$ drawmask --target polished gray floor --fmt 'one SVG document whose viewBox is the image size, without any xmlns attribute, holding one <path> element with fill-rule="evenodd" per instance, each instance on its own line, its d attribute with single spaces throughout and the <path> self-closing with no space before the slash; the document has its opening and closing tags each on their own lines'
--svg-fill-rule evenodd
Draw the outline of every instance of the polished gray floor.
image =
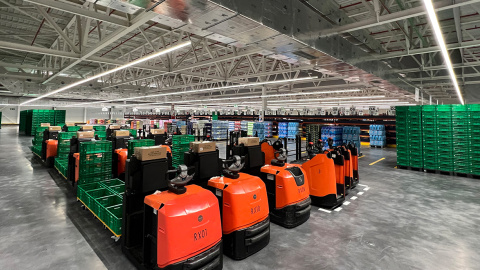
<svg viewBox="0 0 480 270">
<path fill-rule="evenodd" d="M 271 242 L 264 250 L 242 261 L 234 261 L 225 257 L 224 269 L 480 269 L 480 224 L 480 180 L 395 169 L 396 158 L 395 149 L 377 149 L 363 148 L 364 157 L 359 160 L 361 183 L 348 198 L 349 205 L 344 205 L 340 211 L 326 212 L 313 208 L 310 220 L 297 228 L 288 230 L 272 224 Z M 134 269 L 121 252 L 119 244 L 110 239 L 111 234 L 88 211 L 82 210 L 75 198 L 75 191 L 54 170 L 43 167 L 32 155 L 28 147 L 31 143 L 31 137 L 18 136 L 16 127 L 4 126 L 0 131 L 0 269 Z M 373 165 L 368 165 L 381 158 L 386 158 Z"/>
</svg>

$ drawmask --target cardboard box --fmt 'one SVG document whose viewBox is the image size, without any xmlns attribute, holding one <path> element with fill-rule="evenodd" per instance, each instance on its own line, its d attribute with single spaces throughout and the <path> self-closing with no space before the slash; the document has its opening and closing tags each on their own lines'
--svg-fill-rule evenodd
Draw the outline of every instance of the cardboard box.
<svg viewBox="0 0 480 270">
<path fill-rule="evenodd" d="M 49 127 L 50 125 L 50 123 L 42 123 L 41 122 L 40 127 Z"/>
<path fill-rule="evenodd" d="M 110 125 L 108 128 L 112 130 L 118 130 L 122 127 L 119 125 Z"/>
<path fill-rule="evenodd" d="M 167 157 L 167 150 L 165 147 L 159 146 L 151 146 L 149 147 L 135 147 L 134 150 L 134 154 L 136 158 L 142 161 L 145 161 L 158 159 L 162 159 Z"/>
<path fill-rule="evenodd" d="M 68 128 L 68 126 L 75 126 L 75 124 L 73 123 L 67 123 L 65 124 Z"/>
<path fill-rule="evenodd" d="M 77 131 L 77 138 L 94 138 L 94 132 L 92 131 Z"/>
<path fill-rule="evenodd" d="M 259 145 L 259 138 L 257 137 L 242 137 L 238 139 L 238 143 L 241 144 L 243 143 L 246 146 L 254 146 Z"/>
<path fill-rule="evenodd" d="M 130 136 L 130 132 L 127 130 L 115 130 L 113 134 L 114 137 L 119 137 Z"/>
<path fill-rule="evenodd" d="M 81 130 L 84 131 L 89 131 L 93 130 L 93 126 L 89 126 L 85 125 L 81 127 Z"/>
<path fill-rule="evenodd" d="M 61 131 L 61 127 L 59 126 L 51 126 L 47 129 L 50 131 Z"/>
<path fill-rule="evenodd" d="M 216 150 L 216 143 L 214 142 L 209 141 L 205 141 L 203 142 L 192 142 L 190 143 L 190 147 L 194 153 L 202 153 L 214 151 Z"/>
<path fill-rule="evenodd" d="M 159 134 L 164 134 L 165 132 L 165 130 L 163 129 L 152 129 L 151 128 L 150 133 L 154 135 Z"/>
</svg>

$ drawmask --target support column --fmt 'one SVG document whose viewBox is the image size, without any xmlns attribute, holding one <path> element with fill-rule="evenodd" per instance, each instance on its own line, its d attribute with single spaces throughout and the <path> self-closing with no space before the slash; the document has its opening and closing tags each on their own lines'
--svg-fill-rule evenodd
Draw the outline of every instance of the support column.
<svg viewBox="0 0 480 270">
<path fill-rule="evenodd" d="M 267 103 L 266 90 L 266 86 L 262 86 L 262 108 L 259 115 L 259 121 L 264 121 L 265 113 L 265 112 L 267 109 Z"/>
<path fill-rule="evenodd" d="M 19 124 L 20 122 L 20 106 L 17 106 L 17 111 L 16 124 Z"/>
<path fill-rule="evenodd" d="M 87 119 L 86 121 L 87 113 L 87 107 L 84 107 L 84 112 L 83 123 L 86 123 Z"/>
</svg>

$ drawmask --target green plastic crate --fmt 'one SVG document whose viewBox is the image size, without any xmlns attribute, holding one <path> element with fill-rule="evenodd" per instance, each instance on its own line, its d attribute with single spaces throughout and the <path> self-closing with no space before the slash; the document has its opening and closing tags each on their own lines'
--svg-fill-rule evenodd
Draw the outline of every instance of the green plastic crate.
<svg viewBox="0 0 480 270">
<path fill-rule="evenodd" d="M 97 126 L 93 126 L 93 129 L 96 131 L 106 131 L 106 126 L 100 125 L 95 125 Z"/>
<path fill-rule="evenodd" d="M 97 198 L 95 200 L 92 211 L 100 218 L 103 218 L 102 209 L 103 208 L 109 208 L 107 207 L 122 205 L 123 203 L 123 198 L 117 195 L 108 195 L 108 196 Z"/>
<path fill-rule="evenodd" d="M 81 126 L 67 126 L 67 131 L 70 132 L 76 132 L 80 130 L 81 128 Z"/>
<path fill-rule="evenodd" d="M 121 205 L 116 205 L 118 206 L 113 206 L 105 208 L 105 218 L 103 221 L 109 229 L 115 233 L 117 235 L 121 235 L 121 229 L 123 213 L 123 206 Z"/>
<path fill-rule="evenodd" d="M 80 155 L 88 154 L 105 153 L 112 153 L 112 143 L 109 141 L 92 141 L 90 142 L 81 142 L 80 145 Z"/>
<path fill-rule="evenodd" d="M 77 186 L 77 198 L 79 198 L 83 203 L 87 204 L 89 201 L 88 197 L 87 192 L 94 190 L 97 190 L 103 188 L 103 186 L 98 182 L 95 183 L 83 184 Z"/>
<path fill-rule="evenodd" d="M 83 201 L 89 209 L 93 210 L 91 209 L 94 207 L 95 201 L 95 200 L 99 198 L 108 196 L 115 195 L 113 192 L 108 189 L 103 187 L 100 185 L 101 187 L 97 189 L 94 189 L 86 191 L 87 198 L 86 201 Z"/>
</svg>

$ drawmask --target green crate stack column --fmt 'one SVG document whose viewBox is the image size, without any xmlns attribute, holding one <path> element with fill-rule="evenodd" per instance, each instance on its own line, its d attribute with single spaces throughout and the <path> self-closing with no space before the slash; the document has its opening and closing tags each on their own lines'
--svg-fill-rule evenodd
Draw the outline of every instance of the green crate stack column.
<svg viewBox="0 0 480 270">
<path fill-rule="evenodd" d="M 408 128 L 407 124 L 408 114 L 408 107 L 406 106 L 396 107 L 396 139 L 397 149 L 396 147 L 397 153 L 397 165 L 404 166 L 409 166 L 410 158 L 409 160 L 408 145 Z"/>
<path fill-rule="evenodd" d="M 2 118 L 2 113 L 0 110 L 0 128 L 1 130 Z"/>
<path fill-rule="evenodd" d="M 70 151 L 70 139 L 74 136 L 76 136 L 76 132 L 59 132 L 58 137 L 58 141 L 57 156 L 55 159 L 54 167 L 66 178 L 66 177 L 68 170 L 68 155 Z"/>
<path fill-rule="evenodd" d="M 132 158 L 131 157 L 134 153 L 134 148 L 139 147 L 143 147 L 154 146 L 155 144 L 155 140 L 151 139 L 140 139 L 136 140 L 132 140 L 128 141 L 128 155 L 127 153 L 128 158 Z"/>
<path fill-rule="evenodd" d="M 24 133 L 25 131 L 26 123 L 27 111 L 25 110 L 23 111 L 21 111 L 20 114 L 19 131 L 20 132 Z"/>
<path fill-rule="evenodd" d="M 480 104 L 470 104 L 467 105 L 470 116 L 470 134 L 471 138 L 470 145 L 470 149 L 471 157 L 470 161 L 471 167 L 471 173 L 475 175 L 480 175 Z"/>
<path fill-rule="evenodd" d="M 63 126 L 66 122 L 66 111 L 64 110 L 55 110 L 54 113 L 54 125 L 57 126 Z"/>
<path fill-rule="evenodd" d="M 409 106 L 408 109 L 407 119 L 408 141 L 408 148 L 409 162 L 409 166 L 419 168 L 423 168 L 423 151 L 422 124 L 422 113 L 421 106 Z"/>
<path fill-rule="evenodd" d="M 431 170 L 438 170 L 437 143 L 436 131 L 437 129 L 437 116 L 436 105 L 423 105 L 422 108 L 422 136 L 423 158 L 423 168 Z"/>
<path fill-rule="evenodd" d="M 38 155 L 39 157 L 41 154 L 42 144 L 44 132 L 48 127 L 36 127 L 34 133 L 33 131 L 34 139 L 32 139 L 32 149 L 31 147 L 32 152 Z"/>
<path fill-rule="evenodd" d="M 112 175 L 112 143 L 109 141 L 90 141 L 88 142 L 81 142 L 79 154 L 80 154 L 79 161 L 79 175 L 78 184 L 83 184 L 107 180 L 111 179 Z"/>
<path fill-rule="evenodd" d="M 67 126 L 67 131 L 70 132 L 76 132 L 80 130 L 81 128 L 81 126 Z"/>
<path fill-rule="evenodd" d="M 470 142 L 471 144 L 470 125 L 470 112 L 467 106 L 463 105 L 452 105 L 452 133 L 453 151 L 453 155 L 454 171 L 460 173 L 471 174 L 471 149 Z"/>
<path fill-rule="evenodd" d="M 190 146 L 190 142 L 194 142 L 195 140 L 194 136 L 192 135 L 173 135 L 172 140 L 172 165 L 173 167 L 177 167 L 179 165 L 184 163 L 184 153 L 188 151 Z"/>
<path fill-rule="evenodd" d="M 452 105 L 437 105 L 437 131 L 436 135 L 437 139 L 437 153 L 439 170 L 452 172 L 454 171 L 453 152 L 453 144 L 452 109 Z"/>
</svg>

